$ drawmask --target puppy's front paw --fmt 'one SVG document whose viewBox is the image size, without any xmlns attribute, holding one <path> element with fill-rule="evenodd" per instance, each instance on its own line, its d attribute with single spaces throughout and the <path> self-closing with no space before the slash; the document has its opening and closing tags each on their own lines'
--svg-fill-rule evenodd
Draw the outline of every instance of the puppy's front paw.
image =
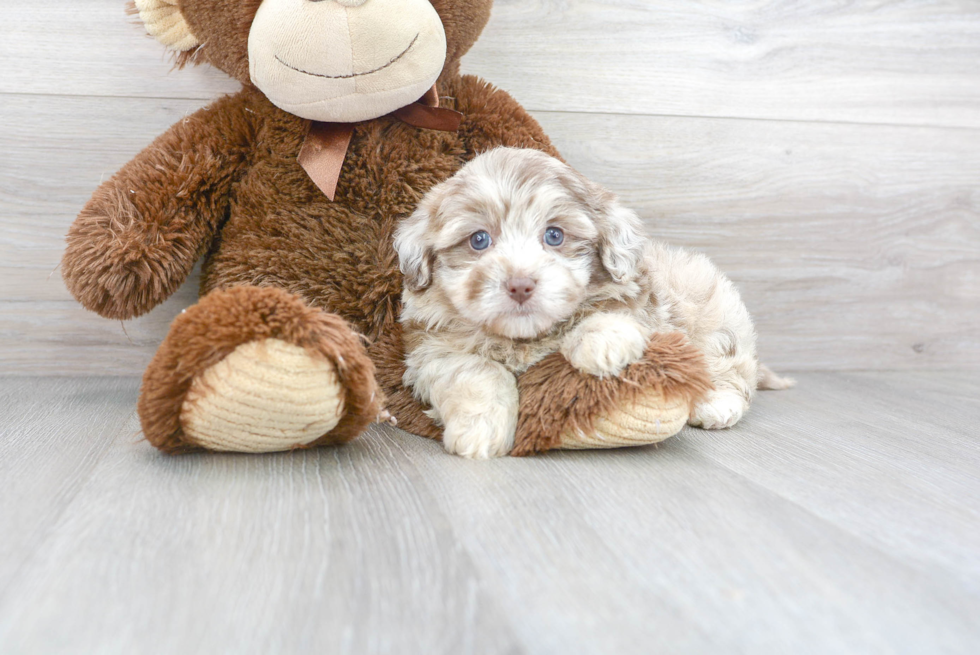
<svg viewBox="0 0 980 655">
<path fill-rule="evenodd" d="M 513 447 L 516 428 L 516 412 L 510 412 L 504 407 L 497 410 L 479 414 L 458 414 L 444 417 L 443 443 L 447 452 L 472 459 L 486 459 L 508 455 Z"/>
<path fill-rule="evenodd" d="M 619 375 L 625 367 L 641 359 L 646 346 L 646 339 L 637 324 L 630 318 L 612 315 L 591 321 L 587 328 L 572 334 L 567 344 L 562 349 L 563 354 L 576 369 L 599 377 Z"/>
<path fill-rule="evenodd" d="M 743 415 L 747 408 L 747 402 L 741 394 L 733 391 L 711 391 L 704 401 L 696 405 L 688 421 L 690 425 L 710 430 L 728 428 L 734 425 Z"/>
</svg>

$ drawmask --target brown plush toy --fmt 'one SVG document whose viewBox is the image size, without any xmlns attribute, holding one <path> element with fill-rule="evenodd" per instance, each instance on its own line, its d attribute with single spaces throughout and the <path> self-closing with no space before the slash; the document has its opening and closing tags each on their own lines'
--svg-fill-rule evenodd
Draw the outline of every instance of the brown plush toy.
<svg viewBox="0 0 980 655">
<path fill-rule="evenodd" d="M 530 147 L 558 155 L 537 123 L 507 94 L 472 76 L 459 76 L 459 59 L 473 45 L 488 19 L 492 0 L 138 0 L 135 5 L 149 32 L 178 54 L 178 64 L 208 62 L 240 81 L 245 87 L 177 123 L 98 189 L 70 228 L 62 269 L 68 288 L 84 306 L 110 319 L 130 319 L 152 310 L 183 283 L 197 260 L 205 257 L 199 302 L 178 317 L 145 374 L 138 408 L 145 437 L 169 454 L 196 450 L 266 452 L 346 442 L 390 411 L 402 428 L 437 439 L 439 432 L 401 383 L 403 368 L 398 318 L 401 281 L 391 235 L 428 189 L 452 175 L 475 154 L 497 146 Z M 621 379 L 599 380 L 580 373 L 554 354 L 520 378 L 521 411 L 514 455 L 558 448 L 608 447 L 658 442 L 683 428 L 692 404 L 710 385 L 699 356 L 679 334 L 654 336 L 644 360 L 626 369 Z"/>
</svg>

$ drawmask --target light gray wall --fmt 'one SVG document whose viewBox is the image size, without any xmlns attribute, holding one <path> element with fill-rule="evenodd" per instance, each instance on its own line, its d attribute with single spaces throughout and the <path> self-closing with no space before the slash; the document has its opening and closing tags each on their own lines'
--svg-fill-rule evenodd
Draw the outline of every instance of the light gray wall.
<svg viewBox="0 0 980 655">
<path fill-rule="evenodd" d="M 980 364 L 980 5 L 970 0 L 841 3 L 831 1 L 724 3 L 684 0 L 499 0 L 482 40 L 464 62 L 464 71 L 478 74 L 509 90 L 539 119 L 573 166 L 615 190 L 644 217 L 652 235 L 707 252 L 737 282 L 757 321 L 763 358 L 781 369 L 965 368 Z M 172 71 L 164 53 L 125 12 L 123 0 L 4 0 L 0 5 L 0 374 L 140 374 L 179 309 L 195 301 L 194 279 L 170 301 L 142 319 L 120 324 L 87 313 L 70 298 L 56 270 L 68 225 L 96 186 L 176 120 L 238 85 L 212 69 Z"/>
</svg>

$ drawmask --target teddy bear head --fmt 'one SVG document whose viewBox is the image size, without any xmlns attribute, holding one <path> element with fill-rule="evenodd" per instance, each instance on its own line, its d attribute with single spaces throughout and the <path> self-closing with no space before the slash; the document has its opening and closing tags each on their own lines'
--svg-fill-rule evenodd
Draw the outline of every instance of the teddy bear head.
<svg viewBox="0 0 980 655">
<path fill-rule="evenodd" d="M 461 56 L 474 44 L 489 17 L 492 0 L 135 0 L 135 6 L 149 33 L 178 53 L 178 64 L 208 62 L 245 84 L 258 88 L 274 104 L 287 112 L 312 120 L 331 122 L 352 122 L 376 118 L 418 100 L 441 76 L 457 74 Z"/>
</svg>

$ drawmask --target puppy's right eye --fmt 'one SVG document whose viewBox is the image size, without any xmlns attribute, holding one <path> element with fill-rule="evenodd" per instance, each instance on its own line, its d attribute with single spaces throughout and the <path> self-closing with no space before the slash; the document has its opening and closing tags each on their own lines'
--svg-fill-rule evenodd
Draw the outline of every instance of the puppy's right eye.
<svg viewBox="0 0 980 655">
<path fill-rule="evenodd" d="M 492 240 L 488 232 L 482 230 L 473 234 L 470 238 L 470 244 L 473 249 L 479 251 L 484 250 L 490 246 Z"/>
<path fill-rule="evenodd" d="M 550 227 L 545 231 L 544 240 L 547 245 L 554 247 L 560 246 L 564 241 L 564 232 L 560 228 L 554 227 Z"/>
</svg>

